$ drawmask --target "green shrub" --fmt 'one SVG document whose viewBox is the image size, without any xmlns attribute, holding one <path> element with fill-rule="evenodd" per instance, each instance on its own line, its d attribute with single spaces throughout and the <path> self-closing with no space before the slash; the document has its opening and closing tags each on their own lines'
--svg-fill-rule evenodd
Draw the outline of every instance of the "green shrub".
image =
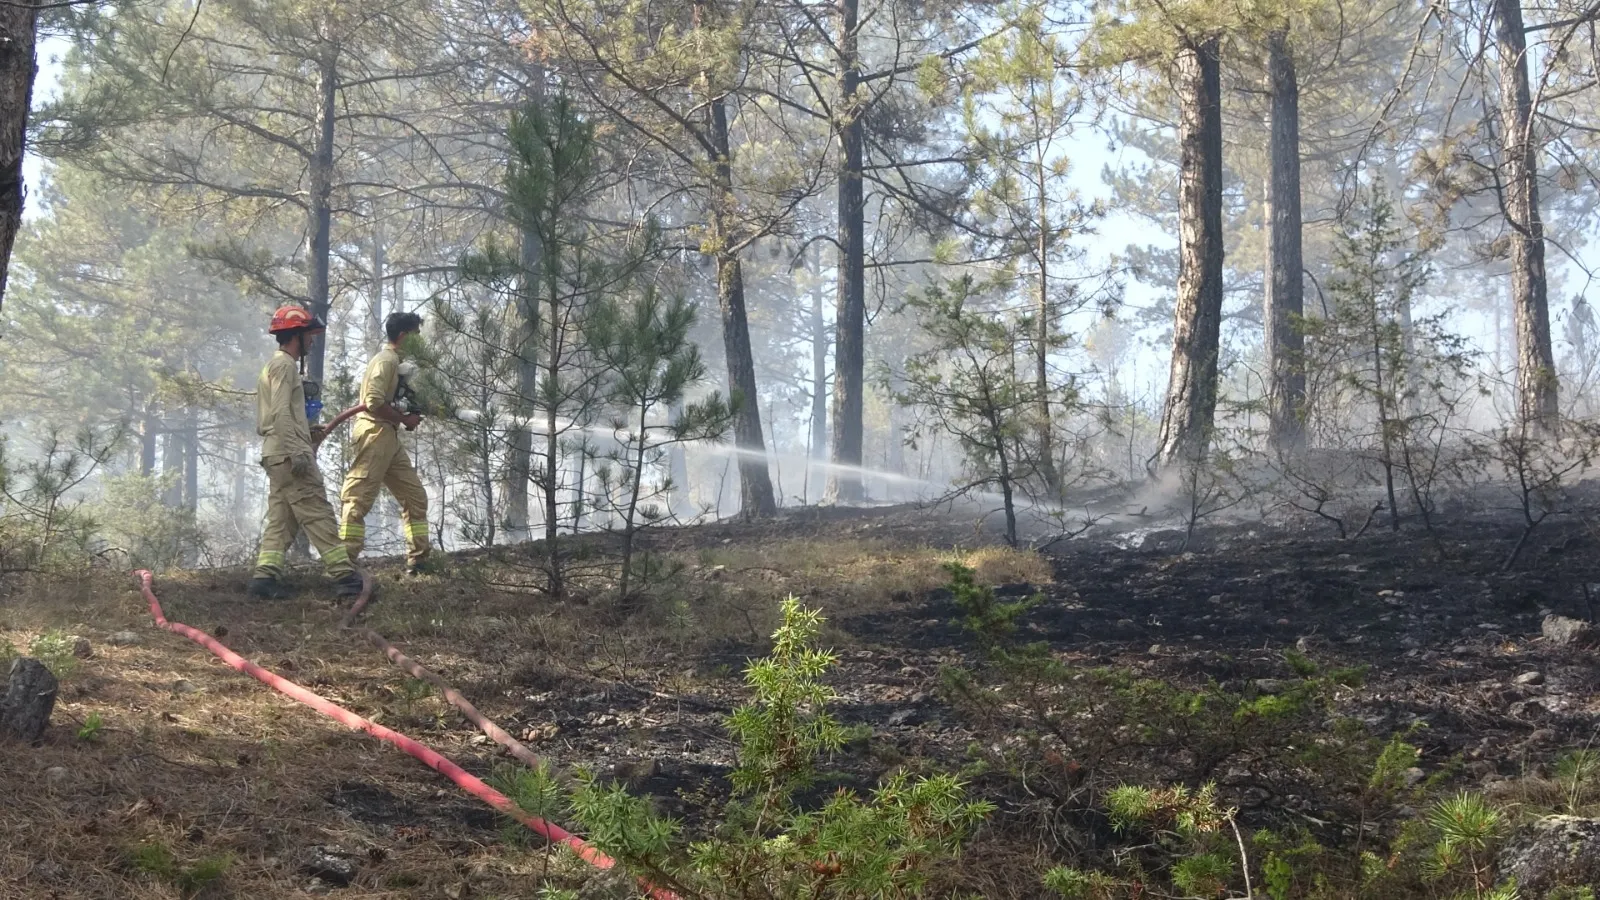
<svg viewBox="0 0 1600 900">
<path fill-rule="evenodd" d="M 818 782 L 818 763 L 843 745 L 848 734 L 826 709 L 835 695 L 821 680 L 834 663 L 833 655 L 815 646 L 823 618 L 791 597 L 782 603 L 783 620 L 769 657 L 751 663 L 745 675 L 754 699 L 730 715 L 727 725 L 738 747 L 738 765 L 731 777 L 732 795 L 720 809 L 720 820 L 696 840 L 687 838 L 680 823 L 658 816 L 648 802 L 584 772 L 571 803 L 591 842 L 645 876 L 686 896 L 729 898 L 825 898 L 856 900 L 920 897 L 933 875 L 959 855 L 964 843 L 993 807 L 967 799 L 962 781 L 951 775 L 916 777 L 901 772 L 875 787 L 867 798 L 841 788 L 816 809 L 804 809 L 796 795 Z"/>
<path fill-rule="evenodd" d="M 205 857 L 191 864 L 185 864 L 164 843 L 148 842 L 135 846 L 126 852 L 126 861 L 133 870 L 161 880 L 173 886 L 185 897 L 194 897 L 223 878 L 232 864 L 232 856 L 225 854 Z"/>
<path fill-rule="evenodd" d="M 38 637 L 29 645 L 29 655 L 42 663 L 59 679 L 66 679 L 76 668 L 78 661 L 73 654 L 74 638 L 58 630 L 50 630 Z"/>
</svg>

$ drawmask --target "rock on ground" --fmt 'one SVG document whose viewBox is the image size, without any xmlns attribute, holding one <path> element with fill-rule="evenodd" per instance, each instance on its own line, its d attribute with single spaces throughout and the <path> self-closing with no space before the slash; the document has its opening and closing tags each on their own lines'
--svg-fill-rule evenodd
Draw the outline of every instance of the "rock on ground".
<svg viewBox="0 0 1600 900">
<path fill-rule="evenodd" d="M 1507 842 L 1498 859 L 1500 877 L 1515 879 L 1522 897 L 1532 900 L 1546 897 L 1557 888 L 1600 888 L 1600 820 L 1570 816 L 1549 816 L 1519 831 Z"/>
<path fill-rule="evenodd" d="M 1542 633 L 1546 640 L 1554 646 L 1588 647 L 1594 645 L 1599 637 L 1589 623 L 1579 620 L 1557 615 L 1549 615 L 1542 621 Z"/>
<path fill-rule="evenodd" d="M 0 734 L 8 735 L 29 743 L 39 739 L 48 725 L 59 687 L 58 681 L 43 663 L 31 658 L 18 658 L 12 663 L 7 691 L 0 703 Z"/>
</svg>

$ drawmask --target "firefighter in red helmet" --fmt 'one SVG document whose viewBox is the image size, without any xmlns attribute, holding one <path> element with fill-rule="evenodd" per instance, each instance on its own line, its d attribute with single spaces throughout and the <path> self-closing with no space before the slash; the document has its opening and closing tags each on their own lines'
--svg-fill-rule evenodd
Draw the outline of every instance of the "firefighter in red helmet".
<svg viewBox="0 0 1600 900">
<path fill-rule="evenodd" d="M 277 339 L 278 349 L 259 375 L 257 389 L 257 432 L 263 439 L 260 461 L 269 478 L 268 516 L 249 590 L 253 596 L 281 597 L 286 554 L 298 530 L 303 528 L 320 555 L 328 575 L 334 579 L 342 596 L 358 595 L 364 582 L 339 537 L 337 525 L 315 457 L 315 437 L 307 412 L 306 386 L 300 374 L 310 338 L 324 331 L 325 324 L 301 306 L 288 305 L 274 311 L 268 330 Z"/>
</svg>

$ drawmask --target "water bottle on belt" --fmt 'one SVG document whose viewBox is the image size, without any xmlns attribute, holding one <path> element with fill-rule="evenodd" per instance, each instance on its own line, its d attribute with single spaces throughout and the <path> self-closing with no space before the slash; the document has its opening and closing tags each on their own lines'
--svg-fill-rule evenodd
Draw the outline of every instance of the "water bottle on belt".
<svg viewBox="0 0 1600 900">
<path fill-rule="evenodd" d="M 323 409 L 323 404 L 320 397 L 320 383 L 308 379 L 303 381 L 303 387 L 305 399 L 305 407 L 306 417 L 309 424 L 316 424 Z"/>
</svg>

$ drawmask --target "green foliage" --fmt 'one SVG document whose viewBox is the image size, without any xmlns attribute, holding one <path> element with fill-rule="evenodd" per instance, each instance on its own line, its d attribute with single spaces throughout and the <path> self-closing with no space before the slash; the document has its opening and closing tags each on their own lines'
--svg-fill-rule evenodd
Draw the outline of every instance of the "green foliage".
<svg viewBox="0 0 1600 900">
<path fill-rule="evenodd" d="M 623 519 L 623 546 L 619 594 L 627 598 L 634 574 L 634 551 L 637 532 L 666 518 L 668 513 L 659 503 L 676 489 L 669 479 L 648 486 L 644 479 L 649 468 L 661 468 L 671 447 L 689 442 L 721 442 L 733 424 L 736 410 L 717 393 L 693 402 L 685 402 L 688 390 L 706 379 L 707 369 L 689 333 L 696 319 L 695 307 L 679 296 L 667 298 L 649 285 L 622 298 L 609 298 L 599 303 L 588 324 L 588 341 L 606 372 L 608 402 L 618 411 L 611 424 L 621 438 L 598 472 L 602 495 Z M 651 421 L 670 408 L 678 411 L 666 425 Z M 621 482 L 620 500 L 614 499 L 613 482 Z"/>
<path fill-rule="evenodd" d="M 685 845 L 679 824 L 656 815 L 647 802 L 584 774 L 572 807 L 596 846 L 683 895 L 734 898 L 833 898 L 854 900 L 921 897 L 934 873 L 958 856 L 965 841 L 992 810 L 989 804 L 967 800 L 962 782 L 951 774 L 916 777 L 901 771 L 875 787 L 867 798 L 841 788 L 818 808 L 807 809 L 798 802 L 797 793 L 818 781 L 818 761 L 842 747 L 848 735 L 826 710 L 834 694 L 821 680 L 833 663 L 833 655 L 814 646 L 823 618 L 791 597 L 782 604 L 783 619 L 769 657 L 752 662 L 745 675 L 754 697 L 731 715 L 727 724 L 739 749 L 739 763 L 732 776 L 733 796 L 723 808 L 721 820 L 703 837 Z"/>
<path fill-rule="evenodd" d="M 123 439 L 122 429 L 95 429 L 83 427 L 69 440 L 54 430 L 47 434 L 28 455 L 19 455 L 11 440 L 0 437 L 0 572 L 45 569 L 70 569 L 84 566 L 90 559 L 98 523 L 88 514 L 80 488 L 115 454 Z"/>
<path fill-rule="evenodd" d="M 91 507 L 101 535 L 115 547 L 126 552 L 132 564 L 160 572 L 191 562 L 197 550 L 205 545 L 205 536 L 192 510 L 167 504 L 162 497 L 175 484 L 176 472 L 157 477 L 129 474 L 104 478 L 102 498 Z"/>
<path fill-rule="evenodd" d="M 974 570 L 955 561 L 943 564 L 944 571 L 952 577 L 947 587 L 952 592 L 954 603 L 964 613 L 963 628 L 974 636 L 987 653 L 1003 659 L 1013 652 L 1013 639 L 1017 631 L 1019 619 L 1044 599 L 1039 593 L 1022 600 L 1004 602 L 997 599 L 991 586 L 976 584 Z M 1040 645 L 1031 645 L 1020 652 L 1037 656 L 1045 649 Z"/>
<path fill-rule="evenodd" d="M 73 654 L 74 637 L 59 630 L 49 630 L 30 642 L 28 655 L 40 661 L 59 679 L 66 679 L 76 668 L 78 661 Z"/>
<path fill-rule="evenodd" d="M 967 466 L 965 489 L 991 489 L 1001 495 L 1007 543 L 1017 546 L 1016 497 L 1040 472 L 1039 455 L 1031 444 L 1038 436 L 1036 416 L 1042 402 L 1064 409 L 1074 401 L 1074 389 L 1042 386 L 1024 375 L 1029 365 L 1023 351 L 1033 341 L 1034 323 L 1001 307 L 998 286 L 982 284 L 968 274 L 908 296 L 905 305 L 921 322 L 928 348 L 906 359 L 899 389 L 894 392 L 895 402 L 925 410 L 929 417 L 912 431 L 913 439 L 931 431 L 950 435 L 962 451 Z"/>
<path fill-rule="evenodd" d="M 167 845 L 157 842 L 147 842 L 132 847 L 125 854 L 126 862 L 133 870 L 154 877 L 171 885 L 186 897 L 193 897 L 223 878 L 232 864 L 232 857 L 227 854 L 205 857 L 192 863 L 184 863 Z"/>
<path fill-rule="evenodd" d="M 1578 749 L 1563 755 L 1556 763 L 1555 776 L 1566 791 L 1568 811 L 1575 813 L 1600 787 L 1600 752 L 1588 749 Z"/>
<path fill-rule="evenodd" d="M 78 739 L 87 742 L 93 742 L 98 741 L 103 727 L 103 720 L 98 712 L 91 712 L 77 732 Z"/>
<path fill-rule="evenodd" d="M 845 741 L 844 730 L 825 708 L 835 695 L 820 679 L 835 662 L 833 653 L 816 648 L 813 644 L 823 619 L 819 611 L 803 608 L 797 598 L 787 597 L 781 604 L 783 623 L 774 634 L 774 646 L 769 656 L 751 663 L 746 672 L 746 682 L 754 692 L 754 701 L 734 711 L 728 722 L 730 733 L 740 748 L 740 764 L 731 776 L 736 792 L 747 795 L 765 793 L 775 801 L 811 784 L 819 757 L 837 751 Z"/>
<path fill-rule="evenodd" d="M 1432 490 L 1456 463 L 1437 452 L 1474 387 L 1468 375 L 1472 353 L 1465 338 L 1448 330 L 1446 315 L 1422 316 L 1415 307 L 1432 274 L 1427 249 L 1417 246 L 1415 236 L 1397 221 L 1393 202 L 1380 184 L 1364 192 L 1358 213 L 1343 221 L 1335 242 L 1335 275 L 1329 280 L 1327 313 L 1297 323 L 1305 335 L 1308 403 L 1327 446 L 1374 454 L 1382 467 L 1391 528 L 1400 528 L 1402 498 L 1428 524 Z"/>
</svg>

